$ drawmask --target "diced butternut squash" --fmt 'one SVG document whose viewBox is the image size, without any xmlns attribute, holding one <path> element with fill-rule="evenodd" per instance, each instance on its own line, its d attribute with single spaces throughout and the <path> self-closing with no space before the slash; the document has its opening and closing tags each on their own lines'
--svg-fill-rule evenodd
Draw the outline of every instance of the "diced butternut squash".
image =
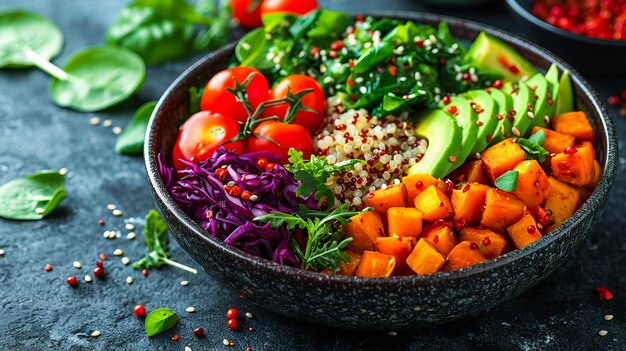
<svg viewBox="0 0 626 351">
<path fill-rule="evenodd" d="M 422 230 L 422 212 L 413 207 L 393 207 L 388 209 L 387 214 L 387 234 L 391 236 L 395 235 L 405 237 L 420 237 Z"/>
<path fill-rule="evenodd" d="M 593 191 L 595 188 L 599 183 L 602 177 L 603 173 L 600 163 L 595 159 L 594 160 L 594 176 L 592 180 L 588 183 L 586 187 Z"/>
<path fill-rule="evenodd" d="M 377 251 L 383 254 L 391 255 L 396 258 L 396 269 L 402 270 L 406 265 L 406 259 L 413 249 L 417 240 L 413 237 L 388 236 L 390 237 L 385 237 L 377 238 L 375 245 Z"/>
<path fill-rule="evenodd" d="M 417 209 L 423 213 L 423 220 L 427 222 L 433 222 L 440 219 L 451 219 L 454 215 L 454 211 L 450 201 L 443 191 L 441 191 L 436 185 L 431 185 L 419 194 L 416 197 L 414 202 Z"/>
<path fill-rule="evenodd" d="M 551 190 L 546 201 L 545 208 L 551 211 L 554 221 L 553 225 L 545 229 L 548 231 L 561 224 L 567 219 L 572 216 L 581 204 L 584 198 L 582 193 L 579 188 L 576 188 L 559 181 L 553 177 L 549 177 L 549 181 L 551 185 Z"/>
<path fill-rule="evenodd" d="M 401 183 L 402 184 L 391 185 L 384 189 L 380 189 L 368 194 L 365 198 L 365 205 L 373 208 L 382 215 L 384 215 L 390 207 L 407 207 L 407 190 L 405 184 Z"/>
<path fill-rule="evenodd" d="M 547 176 L 539 164 L 536 160 L 526 160 L 519 163 L 513 170 L 518 171 L 518 179 L 516 188 L 513 192 L 521 201 L 525 203 L 527 207 L 533 207 L 545 202 L 550 188 L 550 184 Z"/>
<path fill-rule="evenodd" d="M 561 181 L 577 187 L 585 186 L 593 180 L 595 175 L 595 167 L 594 163 L 595 157 L 595 152 L 591 143 L 584 141 L 582 145 L 575 147 L 576 152 L 568 154 L 563 152 L 556 155 L 551 159 L 551 168 L 554 177 Z"/>
<path fill-rule="evenodd" d="M 481 155 L 481 160 L 482 160 L 486 171 L 489 178 L 492 183 L 501 175 L 507 171 L 513 169 L 519 162 L 523 161 L 525 157 L 525 153 L 518 144 L 512 141 L 512 139 L 506 139 L 486 149 Z"/>
<path fill-rule="evenodd" d="M 472 184 L 468 183 L 469 184 L 461 185 L 460 189 L 456 189 L 452 191 L 451 201 L 454 211 L 454 219 L 457 220 L 465 219 L 468 225 L 474 224 L 479 222 L 481 213 L 485 202 L 486 193 L 489 188 L 488 186 L 476 183 Z"/>
<path fill-rule="evenodd" d="M 501 232 L 504 232 L 507 227 L 516 222 L 524 215 L 526 208 L 523 202 L 518 199 L 515 195 L 491 187 L 487 192 L 485 200 L 485 207 L 482 214 L 480 224 L 490 229 Z"/>
<path fill-rule="evenodd" d="M 481 263 L 485 261 L 485 257 L 481 254 L 477 245 L 472 242 L 468 241 L 463 241 L 453 248 L 453 249 L 447 257 L 447 264 L 443 267 L 443 271 L 448 271 L 460 269 L 467 266 L 475 265 Z"/>
<path fill-rule="evenodd" d="M 361 260 L 361 262 L 356 272 L 356 277 L 377 278 L 384 278 L 389 277 L 393 273 L 396 263 L 395 257 L 391 255 L 388 255 L 373 251 L 364 251 Z"/>
<path fill-rule="evenodd" d="M 401 181 L 406 185 L 407 194 L 407 202 L 410 204 L 414 203 L 415 197 L 430 185 L 436 185 L 438 181 L 437 179 L 428 174 L 414 174 L 406 176 Z"/>
<path fill-rule="evenodd" d="M 569 135 L 574 137 L 580 141 L 592 141 L 594 137 L 593 129 L 585 113 L 580 111 L 564 113 L 553 117 L 551 121 L 551 127 L 557 132 Z"/>
<path fill-rule="evenodd" d="M 462 168 L 463 181 L 469 183 L 489 184 L 488 181 L 487 175 L 484 168 L 484 162 L 481 160 L 476 160 L 472 161 L 466 161 Z"/>
<path fill-rule="evenodd" d="M 542 236 L 538 228 L 537 229 L 537 224 L 531 214 L 525 214 L 520 220 L 507 228 L 507 231 L 512 242 L 515 248 L 520 248 L 525 246 L 537 240 Z"/>
<path fill-rule="evenodd" d="M 422 237 L 432 244 L 445 258 L 449 253 L 458 243 L 455 233 L 453 232 L 450 223 L 439 223 L 437 222 L 432 224 L 427 224 L 424 228 L 423 235 Z"/>
<path fill-rule="evenodd" d="M 360 264 L 362 258 L 361 254 L 354 252 L 350 250 L 346 250 L 344 251 L 350 258 L 349 262 L 339 262 L 339 271 L 336 273 L 339 275 L 354 276 Z"/>
<path fill-rule="evenodd" d="M 415 247 L 406 260 L 407 265 L 417 274 L 431 274 L 440 270 L 446 261 L 439 251 L 431 244 L 426 240 L 422 238 L 418 242 Z"/>
<path fill-rule="evenodd" d="M 469 227 L 462 230 L 459 236 L 459 241 L 469 241 L 477 244 L 481 253 L 485 258 L 490 259 L 500 256 L 504 251 L 506 247 L 506 240 L 503 236 L 488 229 Z"/>
<path fill-rule="evenodd" d="M 352 217 L 350 223 L 345 227 L 344 231 L 345 237 L 349 237 L 353 239 L 347 246 L 348 249 L 361 254 L 364 251 L 370 251 L 374 250 L 376 238 L 385 236 L 383 224 L 380 215 L 375 211 L 368 211 Z"/>
<path fill-rule="evenodd" d="M 543 145 L 544 149 L 551 153 L 558 153 L 563 152 L 564 149 L 568 147 L 573 147 L 575 143 L 575 137 L 548 129 L 537 126 L 535 126 L 532 131 L 532 134 L 534 134 L 540 130 L 543 130 L 545 137 Z"/>
</svg>

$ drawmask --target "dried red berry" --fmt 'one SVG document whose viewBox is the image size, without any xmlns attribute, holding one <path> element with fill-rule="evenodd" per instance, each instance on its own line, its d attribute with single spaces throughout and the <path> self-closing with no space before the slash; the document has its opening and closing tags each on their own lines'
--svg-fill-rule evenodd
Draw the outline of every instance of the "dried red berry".
<svg viewBox="0 0 626 351">
<path fill-rule="evenodd" d="M 133 310 L 133 312 L 137 317 L 141 317 L 140 318 L 145 316 L 145 307 L 142 305 L 136 305 Z"/>
<path fill-rule="evenodd" d="M 568 146 L 570 147 L 565 148 L 563 151 L 564 153 L 569 155 L 573 154 L 577 152 L 577 149 L 574 147 Z"/>
<path fill-rule="evenodd" d="M 143 276 L 146 277 L 149 275 L 149 271 L 147 269 L 143 269 L 142 272 Z"/>
<path fill-rule="evenodd" d="M 101 278 L 104 277 L 105 273 L 104 268 L 100 267 L 96 267 L 93 272 L 93 273 L 97 278 Z"/>
<path fill-rule="evenodd" d="M 173 336 L 172 335 L 171 340 L 177 342 L 180 338 L 180 336 L 176 334 L 176 335 Z"/>
<path fill-rule="evenodd" d="M 46 264 L 44 268 L 44 270 L 48 272 L 51 271 L 52 271 L 53 268 L 51 264 Z"/>
<path fill-rule="evenodd" d="M 237 309 L 233 308 L 232 308 L 228 310 L 226 314 L 227 319 L 237 319 L 239 318 L 239 314 Z"/>
<path fill-rule="evenodd" d="M 68 284 L 73 287 L 76 287 L 78 284 L 77 278 L 75 276 L 71 276 L 66 279 L 67 284 Z"/>
<path fill-rule="evenodd" d="M 197 337 L 203 336 L 204 332 L 202 328 L 195 328 L 193 332 L 195 336 L 199 336 Z"/>
<path fill-rule="evenodd" d="M 96 261 L 96 266 L 102 268 L 103 268 L 103 263 L 100 261 Z"/>
<path fill-rule="evenodd" d="M 233 330 L 233 331 L 238 329 L 239 327 L 239 322 L 235 319 L 229 319 L 227 325 L 229 329 Z"/>
</svg>

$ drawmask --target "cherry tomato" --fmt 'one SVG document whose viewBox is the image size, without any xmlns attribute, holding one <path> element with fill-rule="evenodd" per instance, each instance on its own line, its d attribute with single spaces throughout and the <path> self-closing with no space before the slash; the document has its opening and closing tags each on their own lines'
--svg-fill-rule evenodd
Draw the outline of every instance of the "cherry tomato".
<svg viewBox="0 0 626 351">
<path fill-rule="evenodd" d="M 250 74 L 255 74 L 248 86 L 246 91 L 250 103 L 254 109 L 262 102 L 267 101 L 269 94 L 269 88 L 267 80 L 260 72 L 253 68 L 249 67 L 237 66 L 221 71 L 211 78 L 207 84 L 201 98 L 201 110 L 208 110 L 228 116 L 237 121 L 244 122 L 248 116 L 242 104 L 236 101 L 235 95 L 225 89 L 235 87 L 235 80 L 241 84 L 243 84 Z"/>
<path fill-rule="evenodd" d="M 255 137 L 251 137 L 247 140 L 246 149 L 247 152 L 267 151 L 276 153 L 282 155 L 282 163 L 288 163 L 288 150 L 293 147 L 297 150 L 302 152 L 305 159 L 309 159 L 312 152 L 313 145 L 313 141 L 311 136 L 305 128 L 300 125 L 294 124 L 288 124 L 277 121 L 265 121 L 254 127 L 253 134 L 259 135 L 263 137 L 271 139 L 280 144 L 281 146 L 262 138 Z"/>
<path fill-rule="evenodd" d="M 261 12 L 261 8 L 260 3 L 255 4 L 256 6 L 252 9 L 251 6 L 252 0 L 230 0 L 230 4 L 232 11 L 233 17 L 238 24 L 242 27 L 250 29 L 258 27 L 262 25 Z"/>
<path fill-rule="evenodd" d="M 303 15 L 308 13 L 313 10 L 319 8 L 317 0 L 300 0 L 296 1 L 290 0 L 263 0 L 261 6 L 261 15 L 286 12 L 298 15 Z"/>
<path fill-rule="evenodd" d="M 311 77 L 304 75 L 297 74 L 286 77 L 273 88 L 270 93 L 270 100 L 278 99 L 286 97 L 288 90 L 294 94 L 307 89 L 313 89 L 313 91 L 305 95 L 302 99 L 303 105 L 316 111 L 317 112 L 299 111 L 296 116 L 294 123 L 304 126 L 310 133 L 314 133 L 320 125 L 325 115 L 326 107 L 326 99 L 324 93 L 318 83 Z M 284 118 L 289 106 L 286 104 L 267 108 L 264 112 L 265 117 L 276 116 L 284 120 Z"/>
<path fill-rule="evenodd" d="M 189 118 L 182 126 L 175 144 L 173 152 L 174 165 L 177 170 L 184 169 L 186 166 L 180 159 L 193 162 L 204 161 L 212 156 L 215 151 L 225 142 L 237 136 L 239 129 L 239 124 L 232 119 L 221 114 L 209 111 L 200 111 Z M 225 145 L 225 149 L 230 149 L 237 153 L 243 153 L 243 144 L 239 140 Z"/>
</svg>

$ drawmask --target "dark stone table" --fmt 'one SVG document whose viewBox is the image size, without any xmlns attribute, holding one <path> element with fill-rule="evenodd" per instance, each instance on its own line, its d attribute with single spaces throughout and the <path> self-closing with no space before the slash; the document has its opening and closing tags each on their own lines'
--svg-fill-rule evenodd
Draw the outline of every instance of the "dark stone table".
<svg viewBox="0 0 626 351">
<path fill-rule="evenodd" d="M 59 209 L 45 220 L 34 222 L 15 222 L 0 220 L 0 248 L 6 251 L 0 260 L 0 350 L 182 350 L 189 345 L 193 350 L 224 349 L 223 339 L 234 340 L 236 350 L 298 350 L 302 349 L 341 350 L 379 349 L 396 350 L 413 349 L 546 350 L 624 350 L 626 338 L 626 274 L 626 243 L 624 209 L 626 178 L 620 175 L 601 221 L 582 247 L 554 274 L 533 289 L 483 314 L 440 326 L 410 331 L 400 331 L 394 336 L 384 332 L 358 332 L 330 329 L 291 320 L 265 311 L 240 299 L 237 295 L 202 272 L 195 276 L 173 268 L 155 269 L 146 278 L 111 254 L 118 247 L 134 261 L 146 253 L 141 236 L 132 241 L 125 238 L 124 220 L 140 220 L 153 205 L 146 182 L 142 158 L 119 156 L 113 149 L 116 137 L 108 127 L 88 125 L 93 116 L 111 120 L 114 126 L 125 127 L 134 110 L 145 101 L 157 99 L 177 76 L 199 57 L 184 61 L 150 68 L 146 82 L 136 96 L 116 108 L 95 114 L 80 113 L 59 108 L 52 103 L 47 93 L 48 77 L 36 69 L 0 70 L 0 183 L 42 169 L 68 167 L 67 198 Z M 52 19 L 62 29 L 66 44 L 56 63 L 63 63 L 70 53 L 102 42 L 106 29 L 125 1 L 47 0 L 1 0 L 0 8 L 25 7 Z M 355 11 L 380 9 L 427 10 L 476 20 L 518 32 L 501 3 L 471 10 L 427 9 L 411 1 L 328 0 L 321 3 L 328 8 Z M 151 309 L 168 306 L 178 312 L 181 320 L 173 330 L 151 338 L 145 337 L 142 321 L 132 314 L 132 307 L 140 303 Z M 590 80 L 604 99 L 626 87 L 625 75 Z M 253 319 L 242 318 L 242 328 L 235 333 L 226 328 L 225 311 L 231 307 L 255 314 Z M 82 278 L 92 272 L 100 252 L 108 254 L 106 279 L 86 284 Z M 612 301 L 600 301 L 593 290 L 598 285 L 608 286 L 616 295 Z M 172 243 L 171 255 L 174 259 L 197 267 L 176 244 Z M 620 138 L 626 139 L 626 121 L 611 108 Z M 108 229 L 120 229 L 123 237 L 113 240 L 103 239 L 102 232 Z M 115 218 L 105 206 L 110 203 L 120 206 L 125 216 Z M 64 282 L 69 275 L 77 275 L 81 281 L 79 287 L 71 288 Z M 191 331 L 198 326 L 204 328 L 206 336 L 198 339 Z M 624 159 L 620 157 L 619 174 L 626 169 Z M 84 266 L 79 270 L 71 266 L 76 259 Z M 53 272 L 44 272 L 43 266 L 53 264 Z M 184 312 L 189 305 L 196 308 L 195 314 Z M 607 314 L 616 315 L 612 322 L 602 319 Z M 181 335 L 178 342 L 169 340 L 174 333 Z M 101 337 L 88 337 L 95 330 L 101 331 Z M 135 282 L 129 286 L 125 281 L 129 275 Z M 598 336 L 600 330 L 608 330 L 608 336 Z M 103 227 L 97 223 L 101 217 L 107 222 Z M 180 285 L 181 280 L 189 280 L 189 286 Z"/>
</svg>

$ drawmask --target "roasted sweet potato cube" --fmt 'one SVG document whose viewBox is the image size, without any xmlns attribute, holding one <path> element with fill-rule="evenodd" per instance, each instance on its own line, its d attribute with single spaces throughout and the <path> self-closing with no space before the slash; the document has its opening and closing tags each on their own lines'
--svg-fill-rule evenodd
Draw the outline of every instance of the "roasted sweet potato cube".
<svg viewBox="0 0 626 351">
<path fill-rule="evenodd" d="M 500 232 L 504 232 L 507 227 L 516 222 L 524 215 L 526 208 L 525 204 L 514 195 L 494 188 L 491 188 L 487 190 L 485 201 L 485 206 L 481 218 L 480 224 L 490 229 Z"/>
<path fill-rule="evenodd" d="M 458 220 L 465 219 L 466 223 L 470 225 L 478 223 L 480 219 L 481 214 L 485 201 L 486 193 L 489 188 L 488 186 L 476 183 L 468 184 L 460 185 L 460 189 L 454 189 L 452 192 L 451 201 L 455 214 L 453 219 Z"/>
<path fill-rule="evenodd" d="M 553 177 L 548 177 L 551 186 L 551 190 L 548 195 L 545 205 L 546 209 L 551 211 L 552 215 L 554 218 L 554 224 L 547 228 L 546 227 L 546 232 L 561 224 L 570 217 L 577 210 L 584 200 L 583 194 L 579 188 L 576 188 L 559 181 Z"/>
<path fill-rule="evenodd" d="M 548 129 L 537 126 L 535 126 L 532 131 L 532 134 L 534 134 L 540 130 L 543 130 L 545 136 L 543 146 L 544 149 L 551 153 L 557 153 L 562 152 L 565 148 L 569 147 L 573 147 L 575 143 L 575 137 Z"/>
<path fill-rule="evenodd" d="M 413 174 L 403 177 L 402 182 L 406 186 L 407 192 L 407 202 L 411 205 L 414 201 L 415 197 L 430 185 L 437 185 L 438 179 L 433 177 L 428 174 Z"/>
<path fill-rule="evenodd" d="M 385 237 L 377 238 L 375 245 L 377 251 L 383 254 L 391 255 L 396 258 L 396 270 L 402 270 L 406 265 L 406 259 L 413 249 L 417 240 L 413 237 L 388 236 L 390 237 Z"/>
<path fill-rule="evenodd" d="M 440 219 L 451 219 L 454 215 L 454 211 L 451 203 L 446 194 L 435 185 L 431 185 L 422 192 L 416 196 L 414 203 L 416 208 L 423 213 L 423 220 L 427 222 L 433 222 Z"/>
<path fill-rule="evenodd" d="M 587 189 L 588 187 L 592 192 L 599 183 L 603 175 L 603 172 L 600 164 L 595 158 L 594 161 L 594 175 L 593 179 L 586 185 Z"/>
<path fill-rule="evenodd" d="M 590 142 L 583 142 L 582 145 L 575 147 L 576 152 L 567 154 L 562 152 L 552 157 L 551 162 L 551 168 L 554 177 L 561 181 L 577 187 L 585 186 L 593 180 L 595 175 L 595 167 L 594 163 L 595 157 L 595 150 Z"/>
<path fill-rule="evenodd" d="M 445 222 L 441 223 L 435 222 L 436 223 L 424 225 L 424 228 L 422 237 L 432 244 L 445 258 L 449 253 L 458 243 L 455 233 L 452 230 L 451 226 L 449 222 Z"/>
<path fill-rule="evenodd" d="M 463 241 L 453 248 L 453 249 L 447 257 L 447 264 L 443 267 L 443 271 L 448 271 L 460 269 L 469 266 L 478 264 L 483 262 L 487 259 L 480 253 L 478 245 L 476 245 L 472 242 L 468 241 Z"/>
<path fill-rule="evenodd" d="M 535 220 L 531 214 L 525 214 L 520 220 L 507 228 L 507 232 L 511 241 L 516 248 L 520 248 L 525 246 L 537 240 L 542 236 L 538 228 Z"/>
<path fill-rule="evenodd" d="M 507 171 L 513 169 L 519 162 L 523 161 L 525 157 L 525 153 L 518 144 L 511 139 L 506 139 L 486 149 L 481 155 L 481 159 L 483 162 L 487 175 L 492 183 L 501 175 Z"/>
<path fill-rule="evenodd" d="M 561 114 L 553 117 L 551 121 L 551 126 L 554 131 L 575 137 L 578 141 L 592 141 L 594 137 L 593 129 L 585 113 L 580 111 L 574 111 Z"/>
<path fill-rule="evenodd" d="M 406 260 L 407 265 L 417 274 L 423 275 L 424 274 L 431 274 L 440 270 L 445 263 L 445 259 L 435 247 L 426 240 L 422 238 L 417 243 L 415 247 Z"/>
<path fill-rule="evenodd" d="M 339 263 L 339 271 L 336 273 L 339 275 L 354 276 L 361 262 L 362 254 L 354 252 L 350 250 L 345 250 L 345 252 L 350 258 L 349 262 L 343 262 Z"/>
<path fill-rule="evenodd" d="M 388 209 L 387 214 L 387 233 L 389 236 L 398 235 L 396 236 L 418 237 L 421 235 L 422 229 L 422 213 L 414 207 L 393 207 Z"/>
<path fill-rule="evenodd" d="M 347 246 L 348 249 L 361 254 L 364 251 L 370 251 L 374 250 L 376 238 L 385 236 L 383 224 L 380 215 L 375 211 L 368 211 L 357 215 L 350 218 L 351 222 L 344 228 L 344 235 L 353 239 Z"/>
<path fill-rule="evenodd" d="M 407 207 L 407 189 L 404 183 L 398 184 L 391 185 L 384 189 L 380 189 L 368 194 L 365 198 L 365 205 L 373 208 L 382 215 L 384 215 L 390 207 Z"/>
<path fill-rule="evenodd" d="M 484 162 L 481 160 L 474 160 L 472 161 L 466 161 L 462 168 L 463 181 L 470 183 L 477 183 L 486 185 L 490 184 L 486 174 L 484 166 Z"/>
<path fill-rule="evenodd" d="M 500 256 L 504 251 L 506 247 L 506 239 L 501 235 L 487 229 L 469 227 L 462 230 L 459 236 L 459 241 L 469 241 L 478 245 L 480 251 L 485 258 L 490 259 Z"/>
<path fill-rule="evenodd" d="M 536 160 L 526 160 L 519 163 L 513 170 L 518 171 L 518 178 L 516 190 L 513 191 L 517 198 L 524 202 L 527 207 L 533 207 L 545 202 L 548 193 L 550 189 L 550 184 L 547 175 Z"/>
<path fill-rule="evenodd" d="M 394 256 L 388 255 L 373 251 L 364 251 L 358 268 L 356 272 L 356 277 L 379 278 L 385 278 L 390 276 L 393 272 L 396 265 L 396 261 Z"/>
</svg>

